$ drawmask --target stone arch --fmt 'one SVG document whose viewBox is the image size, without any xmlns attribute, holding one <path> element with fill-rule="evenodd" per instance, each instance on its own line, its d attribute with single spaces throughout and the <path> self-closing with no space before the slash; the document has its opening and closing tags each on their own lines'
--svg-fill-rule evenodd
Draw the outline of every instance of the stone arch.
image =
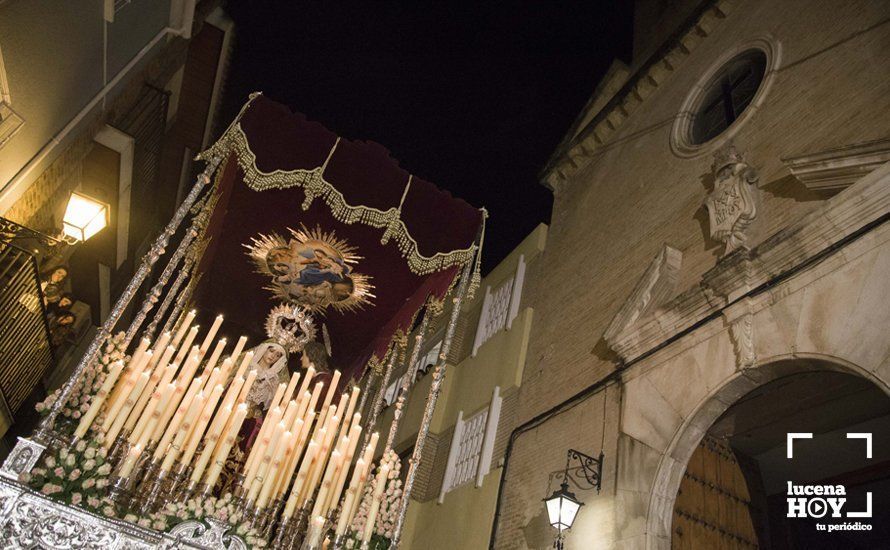
<svg viewBox="0 0 890 550">
<path fill-rule="evenodd" d="M 890 382 L 879 377 L 875 373 L 843 359 L 834 356 L 810 353 L 778 356 L 759 361 L 754 367 L 738 372 L 721 386 L 707 395 L 677 430 L 663 454 L 656 469 L 646 516 L 646 548 L 650 550 L 670 548 L 670 535 L 673 510 L 680 484 L 690 458 L 708 429 L 738 398 L 756 388 L 778 379 L 793 375 L 821 370 L 840 372 L 860 377 L 869 381 L 890 397 Z"/>
</svg>

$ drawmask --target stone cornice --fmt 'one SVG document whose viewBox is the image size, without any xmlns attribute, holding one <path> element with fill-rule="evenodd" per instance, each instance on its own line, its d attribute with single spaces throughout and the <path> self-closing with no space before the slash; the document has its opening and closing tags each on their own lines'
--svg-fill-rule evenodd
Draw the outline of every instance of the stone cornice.
<svg viewBox="0 0 890 550">
<path fill-rule="evenodd" d="M 732 0 L 716 0 L 711 2 L 705 2 L 703 7 L 658 49 L 605 105 L 577 135 L 564 140 L 543 169 L 540 176 L 542 184 L 557 193 L 568 179 L 589 162 L 597 151 L 603 146 L 630 115 L 680 66 L 703 39 L 710 35 L 735 5 Z"/>
<path fill-rule="evenodd" d="M 626 364 L 651 353 L 682 334 L 744 300 L 768 289 L 846 244 L 847 240 L 877 224 L 883 223 L 890 214 L 890 163 L 886 163 L 796 222 L 779 231 L 752 249 L 742 248 L 723 259 L 703 275 L 699 284 L 685 291 L 653 312 L 638 320 L 610 342 L 612 348 Z"/>
<path fill-rule="evenodd" d="M 847 187 L 866 174 L 890 160 L 890 139 L 883 139 L 850 145 L 817 153 L 784 158 L 782 159 L 796 178 L 811 190 L 835 190 Z"/>
</svg>

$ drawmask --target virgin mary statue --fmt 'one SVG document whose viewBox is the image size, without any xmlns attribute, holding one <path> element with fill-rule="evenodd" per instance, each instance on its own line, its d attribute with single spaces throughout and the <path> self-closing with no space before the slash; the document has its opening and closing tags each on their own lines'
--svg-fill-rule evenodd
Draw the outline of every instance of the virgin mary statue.
<svg viewBox="0 0 890 550">
<path fill-rule="evenodd" d="M 271 340 L 262 343 L 254 349 L 254 356 L 248 370 L 257 370 L 256 378 L 248 393 L 247 398 L 251 408 L 256 412 L 267 410 L 280 383 L 287 383 L 290 377 L 288 366 L 288 353 L 282 344 Z"/>
</svg>

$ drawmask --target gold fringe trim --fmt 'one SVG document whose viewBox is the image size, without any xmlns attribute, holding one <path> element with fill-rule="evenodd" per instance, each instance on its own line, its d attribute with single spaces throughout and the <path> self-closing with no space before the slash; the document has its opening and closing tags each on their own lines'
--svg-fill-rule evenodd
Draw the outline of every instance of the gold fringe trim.
<svg viewBox="0 0 890 550">
<path fill-rule="evenodd" d="M 478 286 L 482 239 L 480 234 L 478 247 L 475 243 L 468 248 L 436 253 L 431 256 L 424 256 L 419 252 L 417 242 L 410 234 L 401 216 L 401 207 L 382 210 L 362 205 L 352 205 L 347 202 L 343 194 L 324 178 L 325 168 L 339 142 L 339 138 L 323 164 L 313 169 L 275 170 L 266 173 L 256 165 L 256 154 L 251 150 L 249 142 L 240 124 L 240 119 L 258 93 L 253 93 L 236 118 L 217 142 L 196 158 L 204 160 L 217 155 L 233 154 L 244 175 L 243 179 L 250 188 L 256 191 L 301 187 L 306 195 L 301 208 L 306 211 L 317 197 L 326 202 L 336 220 L 346 224 L 362 223 L 371 227 L 385 229 L 380 242 L 384 245 L 390 240 L 394 240 L 412 272 L 419 275 L 426 275 L 472 261 L 476 261 L 471 292 Z M 406 194 L 411 182 L 409 178 L 402 200 Z M 487 212 L 483 209 L 483 231 Z"/>
</svg>

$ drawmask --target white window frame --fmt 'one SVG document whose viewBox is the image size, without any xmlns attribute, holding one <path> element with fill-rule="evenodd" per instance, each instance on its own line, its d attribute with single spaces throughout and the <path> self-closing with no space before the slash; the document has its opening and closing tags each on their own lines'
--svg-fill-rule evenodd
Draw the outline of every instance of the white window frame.
<svg viewBox="0 0 890 550">
<path fill-rule="evenodd" d="M 486 342 L 502 330 L 510 330 L 513 322 L 519 311 L 526 267 L 524 255 L 520 255 L 514 275 L 493 290 L 489 284 L 486 288 L 485 294 L 474 340 L 472 356 L 476 356 L 480 347 Z"/>
<path fill-rule="evenodd" d="M 499 387 L 495 387 L 490 405 L 464 421 L 463 410 L 459 411 L 449 451 L 444 478 L 437 503 L 442 503 L 447 493 L 472 481 L 477 488 L 482 486 L 485 477 L 490 471 L 502 400 L 499 393 Z"/>
</svg>

